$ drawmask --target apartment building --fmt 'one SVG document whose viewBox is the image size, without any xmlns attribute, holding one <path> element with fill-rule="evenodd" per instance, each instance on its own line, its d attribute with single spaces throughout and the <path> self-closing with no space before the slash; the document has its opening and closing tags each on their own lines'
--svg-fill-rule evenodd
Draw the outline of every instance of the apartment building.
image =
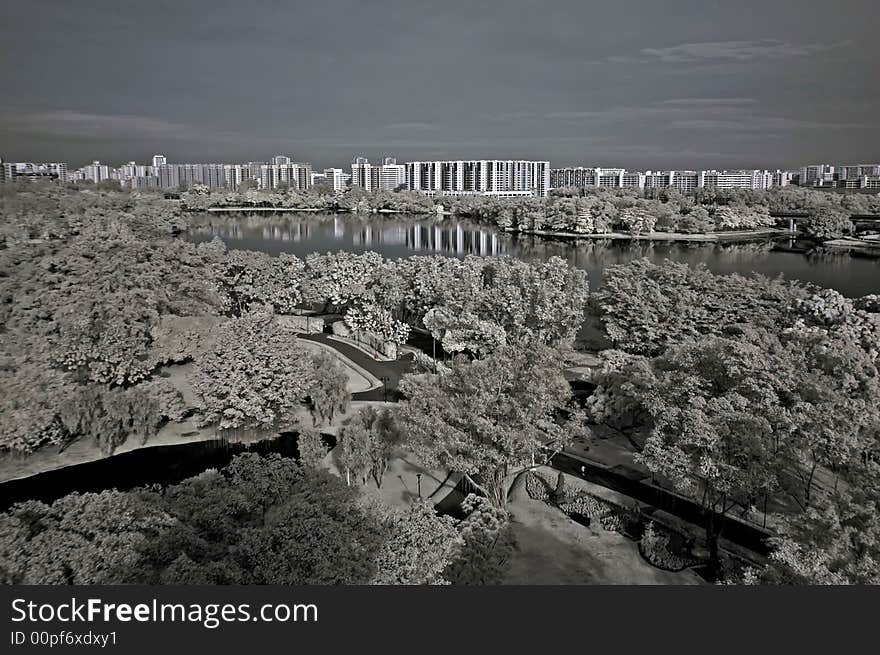
<svg viewBox="0 0 880 655">
<path fill-rule="evenodd" d="M 259 184 L 262 189 L 293 188 L 300 190 L 305 190 L 311 187 L 312 166 L 307 163 L 288 163 L 286 164 L 265 164 L 260 167 Z"/>
<path fill-rule="evenodd" d="M 20 179 L 45 179 L 56 180 L 62 182 L 67 182 L 69 177 L 67 164 L 59 162 L 44 163 L 24 162 L 6 162 L 0 164 L 2 171 L 0 181 Z"/>
<path fill-rule="evenodd" d="M 767 189 L 773 186 L 773 174 L 768 171 L 750 170 L 718 171 L 711 170 L 700 172 L 700 187 L 726 189 L 740 188 L 747 189 Z"/>
<path fill-rule="evenodd" d="M 458 160 L 452 161 L 408 162 L 404 165 L 407 189 L 432 195 L 439 193 L 450 195 L 465 195 L 470 194 L 508 196 L 546 196 L 550 187 L 550 164 L 546 161 L 508 160 Z"/>
</svg>

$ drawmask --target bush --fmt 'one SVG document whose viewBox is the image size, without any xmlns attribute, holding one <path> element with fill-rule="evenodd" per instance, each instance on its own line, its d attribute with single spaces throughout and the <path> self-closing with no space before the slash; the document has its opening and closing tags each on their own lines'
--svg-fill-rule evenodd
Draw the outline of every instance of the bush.
<svg viewBox="0 0 880 655">
<path fill-rule="evenodd" d="M 658 568 L 670 571 L 680 571 L 691 565 L 691 561 L 673 553 L 669 549 L 670 536 L 666 530 L 656 528 L 652 520 L 646 526 L 639 542 L 639 551 L 646 561 Z"/>
<path fill-rule="evenodd" d="M 549 501 L 550 497 L 550 486 L 548 482 L 541 473 L 529 472 L 526 479 L 526 489 L 529 497 L 536 500 Z"/>
</svg>

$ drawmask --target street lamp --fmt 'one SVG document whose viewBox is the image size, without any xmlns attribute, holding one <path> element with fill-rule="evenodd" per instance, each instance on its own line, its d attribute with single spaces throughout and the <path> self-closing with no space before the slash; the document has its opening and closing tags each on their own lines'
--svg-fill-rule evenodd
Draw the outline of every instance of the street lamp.
<svg viewBox="0 0 880 655">
<path fill-rule="evenodd" d="M 416 474 L 418 486 L 418 495 L 420 499 L 422 497 L 421 490 L 421 480 L 422 474 L 418 473 Z"/>
<path fill-rule="evenodd" d="M 389 382 L 389 378 L 387 376 L 383 376 L 379 379 L 382 381 L 383 387 L 383 401 L 387 403 L 387 383 Z"/>
</svg>

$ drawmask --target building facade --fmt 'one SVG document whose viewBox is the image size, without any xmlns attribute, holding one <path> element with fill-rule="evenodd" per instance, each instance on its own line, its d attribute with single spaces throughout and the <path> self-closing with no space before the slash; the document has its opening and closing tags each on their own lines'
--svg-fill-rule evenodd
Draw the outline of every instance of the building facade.
<svg viewBox="0 0 880 655">
<path fill-rule="evenodd" d="M 3 170 L 2 174 L 2 181 L 12 181 L 17 178 L 24 179 L 45 179 L 63 182 L 69 181 L 69 176 L 67 164 L 59 162 L 36 163 L 32 162 L 4 162 L 0 166 Z"/>
<path fill-rule="evenodd" d="M 405 163 L 405 174 L 407 189 L 431 195 L 439 193 L 450 195 L 546 196 L 550 188 L 550 164 L 546 161 L 506 160 L 458 160 L 452 161 L 410 162 Z"/>
<path fill-rule="evenodd" d="M 288 163 L 286 164 L 265 164 L 260 167 L 259 185 L 263 189 L 269 189 L 290 188 L 300 190 L 305 190 L 311 188 L 312 182 L 312 168 L 310 163 Z"/>
</svg>

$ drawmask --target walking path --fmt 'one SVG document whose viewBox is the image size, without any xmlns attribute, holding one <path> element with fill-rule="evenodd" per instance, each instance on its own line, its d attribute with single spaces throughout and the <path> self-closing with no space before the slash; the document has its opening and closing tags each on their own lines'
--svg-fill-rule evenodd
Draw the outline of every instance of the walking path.
<svg viewBox="0 0 880 655">
<path fill-rule="evenodd" d="M 702 509 L 694 501 L 652 484 L 649 479 L 650 475 L 639 469 L 632 463 L 632 450 L 596 447 L 588 454 L 576 446 L 573 452 L 569 449 L 553 458 L 551 464 L 553 468 L 614 490 L 673 515 L 696 526 L 703 525 Z M 396 400 L 400 397 L 397 386 L 402 375 L 411 369 L 412 361 L 409 357 L 393 362 L 376 362 L 362 351 L 347 344 L 330 338 L 324 334 L 315 334 L 300 337 L 328 344 L 379 378 L 387 377 L 387 394 L 383 394 L 383 389 L 352 395 L 355 400 Z M 728 515 L 723 522 L 723 533 L 727 540 L 760 554 L 765 554 L 769 551 L 765 540 L 772 533 Z M 606 462 L 603 454 L 610 457 Z"/>
<path fill-rule="evenodd" d="M 383 383 L 383 386 L 367 391 L 352 394 L 352 400 L 390 401 L 399 399 L 399 394 L 397 390 L 401 377 L 412 369 L 413 360 L 409 356 L 393 361 L 379 361 L 371 357 L 364 351 L 340 340 L 334 339 L 329 335 L 324 333 L 306 334 L 297 335 L 299 339 L 326 345 L 330 347 Z"/>
</svg>

